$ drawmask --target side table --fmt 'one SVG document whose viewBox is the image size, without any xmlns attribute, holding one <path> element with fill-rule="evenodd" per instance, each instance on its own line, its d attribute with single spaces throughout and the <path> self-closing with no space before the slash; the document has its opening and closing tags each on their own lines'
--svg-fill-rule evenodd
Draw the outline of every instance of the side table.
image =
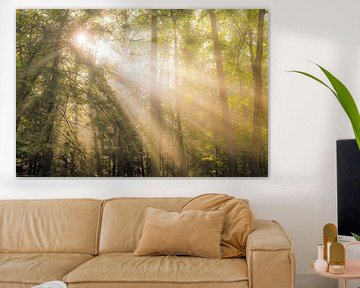
<svg viewBox="0 0 360 288">
<path fill-rule="evenodd" d="M 344 245 L 345 249 L 345 272 L 346 273 L 337 275 L 327 272 L 322 272 L 315 270 L 313 264 L 311 266 L 312 270 L 317 274 L 323 277 L 338 279 L 339 281 L 343 280 L 343 288 L 347 288 L 347 281 L 350 280 L 360 279 L 360 260 L 348 260 L 347 257 L 347 249 L 349 246 L 356 245 L 360 245 L 360 242 L 349 242 Z"/>
</svg>

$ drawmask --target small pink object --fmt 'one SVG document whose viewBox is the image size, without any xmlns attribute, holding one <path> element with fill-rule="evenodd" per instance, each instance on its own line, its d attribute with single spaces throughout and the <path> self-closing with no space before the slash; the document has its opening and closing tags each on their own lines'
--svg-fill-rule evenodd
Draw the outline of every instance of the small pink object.
<svg viewBox="0 0 360 288">
<path fill-rule="evenodd" d="M 314 269 L 320 272 L 326 272 L 328 268 L 328 264 L 327 261 L 324 260 L 324 245 L 320 244 L 318 246 L 318 258 L 315 262 L 314 265 Z"/>
</svg>

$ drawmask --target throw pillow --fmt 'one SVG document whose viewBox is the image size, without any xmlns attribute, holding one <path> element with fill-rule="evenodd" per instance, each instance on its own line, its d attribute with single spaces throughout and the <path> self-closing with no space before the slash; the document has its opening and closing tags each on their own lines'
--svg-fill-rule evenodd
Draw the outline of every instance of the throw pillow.
<svg viewBox="0 0 360 288">
<path fill-rule="evenodd" d="M 191 210 L 183 212 L 170 212 L 150 207 L 146 207 L 145 220 L 141 237 L 133 254 L 138 256 L 151 255 L 188 255 L 212 258 L 221 258 L 221 235 L 225 213 L 224 211 L 207 211 Z"/>
<path fill-rule="evenodd" d="M 254 218 L 248 204 L 248 200 L 241 200 L 225 194 L 203 194 L 191 200 L 182 207 L 181 211 L 196 210 L 204 210 L 213 211 L 222 210 L 226 213 L 222 235 L 221 245 L 222 249 L 222 258 L 242 257 L 246 256 L 246 243 L 248 234 L 254 230 Z"/>
</svg>

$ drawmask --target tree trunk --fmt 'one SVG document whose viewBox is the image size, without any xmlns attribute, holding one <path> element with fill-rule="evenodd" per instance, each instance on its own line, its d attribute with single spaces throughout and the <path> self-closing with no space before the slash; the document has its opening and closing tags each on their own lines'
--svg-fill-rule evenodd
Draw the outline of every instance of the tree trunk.
<svg viewBox="0 0 360 288">
<path fill-rule="evenodd" d="M 151 76 L 150 99 L 150 113 L 151 121 L 150 125 L 151 133 L 150 132 L 151 137 L 150 142 L 151 140 L 151 176 L 160 176 L 161 143 L 161 107 L 157 76 L 158 49 L 157 30 L 157 10 L 155 9 L 150 10 L 151 18 L 151 55 L 150 72 Z"/>
<path fill-rule="evenodd" d="M 184 145 L 184 140 L 182 128 L 181 107 L 181 101 L 180 96 L 178 90 L 178 48 L 177 25 L 177 21 L 176 16 L 172 10 L 171 15 L 173 24 L 174 42 L 173 41 L 174 49 L 174 54 L 175 76 L 175 85 L 174 89 L 175 93 L 175 108 L 177 127 L 177 145 L 179 164 L 179 176 L 186 176 L 188 175 Z"/>
<path fill-rule="evenodd" d="M 44 151 L 40 161 L 39 162 L 41 176 L 53 176 L 53 161 L 54 151 L 53 147 L 54 143 L 54 126 L 56 118 L 55 107 L 56 107 L 57 97 L 59 83 L 60 56 L 60 52 L 61 40 L 63 35 L 64 25 L 67 20 L 68 11 L 64 9 L 65 13 L 63 15 L 59 15 L 60 19 L 60 24 L 56 34 L 56 39 L 54 47 L 56 54 L 55 58 L 54 58 L 50 69 L 50 73 L 49 82 L 45 91 L 45 105 L 46 113 L 47 117 L 43 132 L 45 145 Z"/>
<path fill-rule="evenodd" d="M 220 134 L 218 130 L 218 119 L 216 111 L 216 101 L 218 96 L 216 92 L 216 84 L 215 86 L 216 80 L 214 76 L 213 83 L 215 84 L 211 84 L 211 92 L 210 96 L 214 104 L 210 110 L 209 119 L 211 119 L 211 128 L 213 135 L 213 139 L 215 162 L 214 160 L 213 169 L 215 170 L 215 174 L 210 176 L 212 176 L 219 177 L 219 173 L 220 171 L 218 163 L 219 163 L 219 151 L 220 151 L 219 147 L 218 142 L 221 138 Z"/>
<path fill-rule="evenodd" d="M 261 125 L 263 114 L 263 88 L 262 69 L 263 53 L 264 31 L 264 22 L 265 10 L 260 8 L 258 15 L 257 33 L 256 54 L 254 55 L 252 35 L 250 32 L 250 37 L 249 45 L 252 65 L 253 75 L 255 87 L 254 110 L 253 115 L 253 128 L 252 145 L 250 167 L 251 172 L 251 176 L 260 176 L 261 148 Z"/>
<path fill-rule="evenodd" d="M 229 176 L 238 176 L 236 155 L 235 148 L 235 141 L 234 132 L 232 128 L 230 111 L 229 109 L 227 93 L 223 68 L 223 62 L 221 53 L 219 40 L 217 27 L 217 23 L 215 14 L 213 10 L 209 10 L 211 24 L 212 34 L 214 45 L 214 52 L 216 64 L 217 75 L 219 90 L 221 104 L 223 125 L 224 126 L 226 143 L 227 143 L 227 153 L 229 169 Z"/>
<path fill-rule="evenodd" d="M 94 170 L 93 172 L 97 177 L 102 176 L 103 176 L 102 171 L 101 156 L 101 152 L 99 147 L 99 143 L 97 129 L 96 127 L 93 127 L 93 150 L 95 162 L 94 165 Z"/>
</svg>

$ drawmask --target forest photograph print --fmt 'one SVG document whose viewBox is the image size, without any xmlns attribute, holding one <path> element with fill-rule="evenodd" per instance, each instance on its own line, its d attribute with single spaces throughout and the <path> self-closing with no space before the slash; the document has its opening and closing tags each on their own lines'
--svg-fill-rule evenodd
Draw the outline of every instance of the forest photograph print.
<svg viewBox="0 0 360 288">
<path fill-rule="evenodd" d="M 268 11 L 263 9 L 39 9 L 18 9 L 16 13 L 16 176 L 21 177 L 268 177 Z"/>
</svg>

